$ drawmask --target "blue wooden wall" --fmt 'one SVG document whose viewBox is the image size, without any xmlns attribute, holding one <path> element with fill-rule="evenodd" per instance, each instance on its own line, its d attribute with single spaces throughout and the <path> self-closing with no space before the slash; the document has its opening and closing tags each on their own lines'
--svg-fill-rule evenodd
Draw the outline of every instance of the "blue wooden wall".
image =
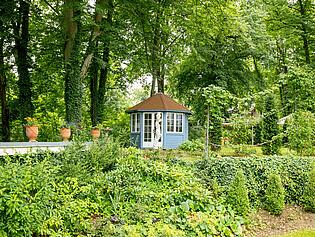
<svg viewBox="0 0 315 237">
<path fill-rule="evenodd" d="M 184 113 L 183 112 L 184 118 L 184 123 L 183 132 L 179 133 L 169 132 L 167 132 L 167 125 L 166 118 L 167 112 L 163 112 L 163 147 L 161 148 L 168 149 L 173 149 L 178 148 L 181 144 L 187 140 L 188 140 L 188 115 Z M 131 145 L 139 148 L 143 148 L 143 118 L 143 113 L 139 111 L 140 117 L 140 133 L 131 133 L 130 137 L 130 141 Z M 131 121 L 130 124 L 131 126 Z"/>
</svg>

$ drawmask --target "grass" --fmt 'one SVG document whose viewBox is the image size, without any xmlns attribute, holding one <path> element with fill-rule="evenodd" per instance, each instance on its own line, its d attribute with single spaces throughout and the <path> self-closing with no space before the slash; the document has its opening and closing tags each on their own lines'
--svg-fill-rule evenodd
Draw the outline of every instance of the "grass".
<svg viewBox="0 0 315 237">
<path fill-rule="evenodd" d="M 188 151 L 184 151 L 179 149 L 175 149 L 165 150 L 160 149 L 158 150 L 147 150 L 146 154 L 147 153 L 156 153 L 157 156 L 161 158 L 177 158 L 181 159 L 185 161 L 193 162 L 200 159 L 203 159 L 205 154 L 203 150 L 190 152 Z M 223 146 L 221 150 L 215 152 L 209 151 L 211 157 L 211 153 L 216 155 L 220 157 L 246 157 L 250 156 L 263 157 L 262 148 L 257 146 L 245 145 L 243 146 L 244 150 L 245 151 L 237 153 L 236 148 L 236 146 L 226 145 L 224 146 Z M 281 147 L 279 156 L 280 155 L 286 156 L 287 155 L 297 155 L 296 152 L 289 149 L 285 147 Z"/>
<path fill-rule="evenodd" d="M 315 230 L 301 230 L 303 231 L 298 231 L 287 234 L 281 235 L 277 237 L 315 237 Z"/>
<path fill-rule="evenodd" d="M 250 154 L 238 154 L 236 153 L 236 149 L 231 146 L 223 146 L 222 148 L 217 154 L 221 156 L 231 156 L 235 157 L 240 156 L 247 156 Z M 262 150 L 262 148 L 257 146 L 245 145 L 244 147 L 249 150 L 251 150 L 252 155 L 259 156 L 264 156 Z M 295 155 L 297 154 L 293 151 L 285 147 L 282 147 L 280 150 L 280 154 L 278 155 Z"/>
</svg>

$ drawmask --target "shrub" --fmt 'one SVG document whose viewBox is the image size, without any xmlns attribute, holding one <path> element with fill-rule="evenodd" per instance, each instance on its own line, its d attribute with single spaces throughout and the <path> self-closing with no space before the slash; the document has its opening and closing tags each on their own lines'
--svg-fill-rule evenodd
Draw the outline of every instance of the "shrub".
<svg viewBox="0 0 315 237">
<path fill-rule="evenodd" d="M 280 176 L 277 174 L 270 174 L 268 177 L 268 182 L 266 191 L 265 196 L 265 207 L 267 211 L 274 215 L 279 215 L 282 213 L 285 206 L 285 191 L 282 184 Z"/>
<path fill-rule="evenodd" d="M 186 151 L 203 151 L 204 149 L 204 144 L 201 140 L 195 139 L 197 140 L 190 140 L 186 141 L 180 145 L 179 149 Z"/>
<path fill-rule="evenodd" d="M 313 167 L 313 169 L 309 173 L 309 177 L 305 190 L 303 197 L 304 199 L 304 208 L 308 211 L 315 212 L 315 167 Z"/>
<path fill-rule="evenodd" d="M 314 151 L 315 129 L 315 116 L 313 113 L 306 111 L 299 111 L 293 115 L 293 119 L 289 122 L 287 130 L 289 145 L 290 148 L 296 150 L 299 154 L 306 155 L 311 155 Z"/>
<path fill-rule="evenodd" d="M 232 143 L 235 144 L 241 145 L 242 144 L 250 144 L 251 142 L 251 138 L 252 134 L 251 125 L 248 117 L 240 117 L 236 116 L 238 117 L 233 118 L 232 126 L 232 130 L 230 131 L 230 135 Z"/>
<path fill-rule="evenodd" d="M 78 144 L 58 154 L 44 154 L 19 156 L 12 159 L 8 157 L 0 160 L 0 235 L 9 236 L 114 236 L 204 236 L 208 235 L 227 236 L 241 236 L 243 220 L 230 209 L 218 201 L 213 199 L 212 195 L 195 176 L 191 167 L 179 162 L 165 162 L 159 159 L 146 159 L 142 157 L 143 153 L 136 149 L 120 149 L 118 145 L 109 141 L 105 144 L 95 144 L 89 147 Z"/>
<path fill-rule="evenodd" d="M 274 99 L 270 94 L 266 99 L 265 106 L 265 113 L 263 119 L 263 141 L 265 142 L 262 148 L 264 154 L 267 155 L 271 155 L 278 154 L 281 146 L 281 139 L 278 137 L 279 133 L 278 118 L 277 112 L 275 108 L 275 104 Z"/>
<path fill-rule="evenodd" d="M 248 213 L 250 209 L 250 204 L 248 196 L 248 191 L 246 185 L 246 179 L 242 170 L 238 170 L 233 181 L 232 182 L 228 190 L 227 196 L 226 200 L 228 204 L 230 204 L 237 214 L 244 216 L 246 216 Z"/>
</svg>

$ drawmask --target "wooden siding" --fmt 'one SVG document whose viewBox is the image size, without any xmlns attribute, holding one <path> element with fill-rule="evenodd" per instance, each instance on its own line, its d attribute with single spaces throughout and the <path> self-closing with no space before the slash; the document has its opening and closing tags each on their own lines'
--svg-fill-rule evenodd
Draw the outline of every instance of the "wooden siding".
<svg viewBox="0 0 315 237">
<path fill-rule="evenodd" d="M 163 112 L 163 142 L 163 149 L 174 149 L 178 148 L 181 144 L 187 140 L 188 140 L 188 115 L 184 113 L 184 115 L 183 113 L 184 119 L 183 124 L 184 124 L 182 133 L 178 133 L 166 132 L 167 125 L 166 116 L 167 112 Z M 143 114 L 142 112 L 138 112 L 140 115 L 140 133 L 130 133 L 130 140 L 131 146 L 134 146 L 143 149 Z"/>
</svg>

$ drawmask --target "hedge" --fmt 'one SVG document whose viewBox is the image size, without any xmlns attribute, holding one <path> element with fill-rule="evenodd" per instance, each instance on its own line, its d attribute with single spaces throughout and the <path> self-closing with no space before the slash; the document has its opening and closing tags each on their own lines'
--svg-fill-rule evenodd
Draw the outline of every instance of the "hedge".
<svg viewBox="0 0 315 237">
<path fill-rule="evenodd" d="M 211 183 L 214 179 L 224 188 L 228 191 L 228 187 L 233 180 L 236 174 L 239 169 L 243 170 L 246 177 L 249 197 L 252 207 L 263 207 L 262 203 L 264 202 L 265 191 L 267 187 L 268 179 L 268 175 L 271 173 L 275 173 L 280 175 L 285 191 L 285 199 L 286 203 L 303 204 L 303 196 L 304 190 L 308 181 L 308 174 L 312 167 L 312 164 L 315 160 L 313 157 L 283 157 L 274 156 L 270 157 L 260 158 L 255 157 L 245 158 L 234 158 L 230 157 L 220 158 L 212 158 L 205 160 L 201 160 L 196 163 L 196 174 L 207 183 Z"/>
</svg>

